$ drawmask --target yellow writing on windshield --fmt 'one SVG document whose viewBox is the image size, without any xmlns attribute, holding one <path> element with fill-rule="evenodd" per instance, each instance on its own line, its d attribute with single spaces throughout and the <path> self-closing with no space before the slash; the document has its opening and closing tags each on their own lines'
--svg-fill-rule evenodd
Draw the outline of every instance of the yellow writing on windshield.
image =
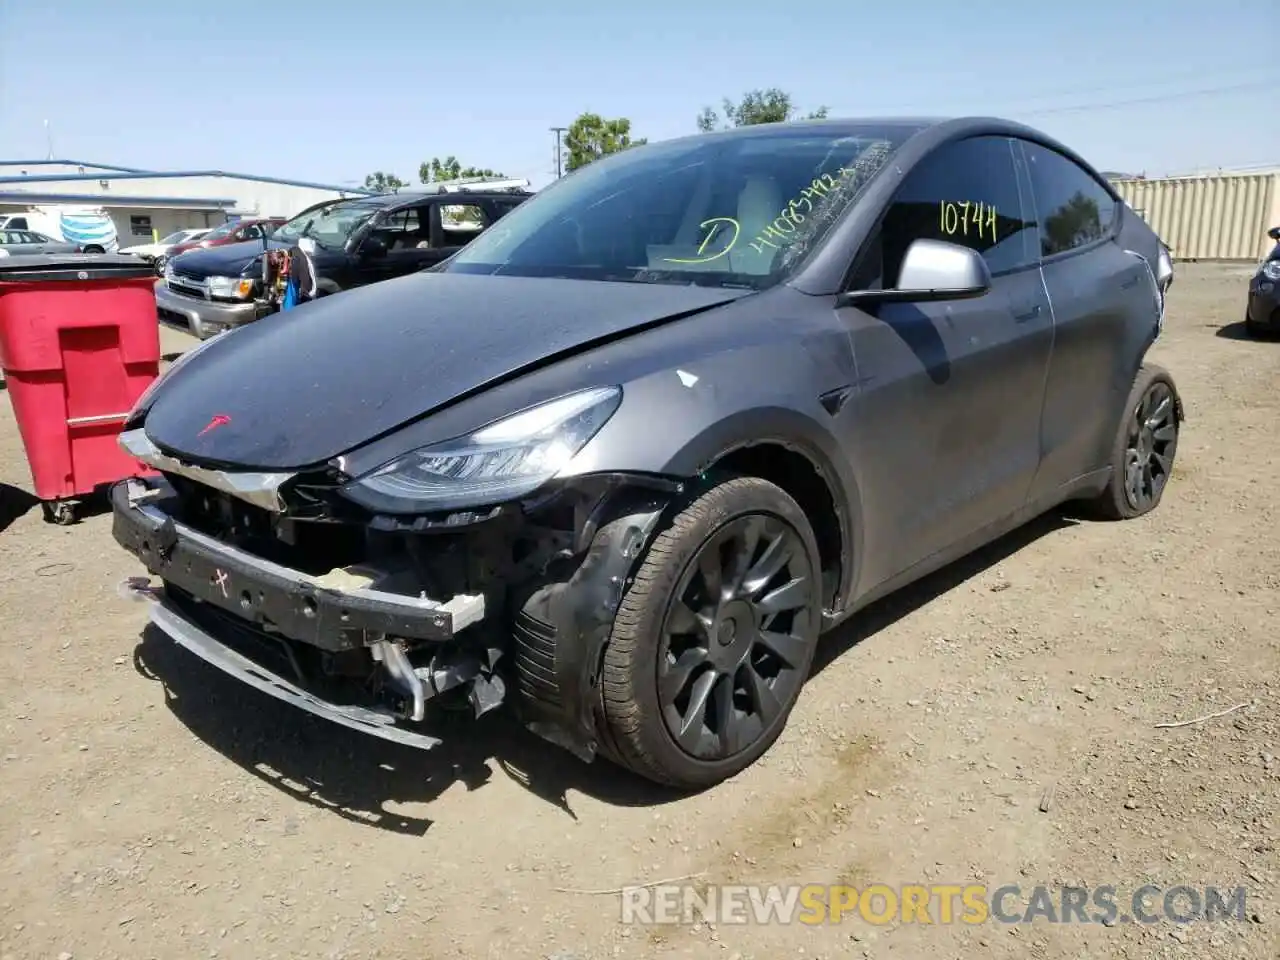
<svg viewBox="0 0 1280 960">
<path fill-rule="evenodd" d="M 724 256 L 734 247 L 742 228 L 736 219 L 728 217 L 715 217 L 702 222 L 699 227 L 708 231 L 696 252 L 696 256 L 692 258 L 663 258 L 665 262 L 690 264 L 707 263 Z M 728 242 L 717 252 L 704 256 L 713 239 L 728 237 Z"/>
<path fill-rule="evenodd" d="M 957 202 L 941 201 L 939 205 L 940 225 L 941 233 L 948 236 L 960 235 L 966 237 L 973 235 L 980 239 L 985 239 L 987 234 L 993 244 L 997 241 L 997 212 L 994 206 L 978 202 L 965 201 Z"/>
<path fill-rule="evenodd" d="M 779 249 L 780 243 L 788 240 L 805 221 L 814 208 L 814 199 L 820 201 L 826 198 L 844 182 L 858 173 L 857 167 L 839 167 L 835 174 L 825 173 L 814 179 L 783 207 L 772 223 L 764 227 L 750 242 L 751 249 L 763 254 L 766 248 Z"/>
</svg>

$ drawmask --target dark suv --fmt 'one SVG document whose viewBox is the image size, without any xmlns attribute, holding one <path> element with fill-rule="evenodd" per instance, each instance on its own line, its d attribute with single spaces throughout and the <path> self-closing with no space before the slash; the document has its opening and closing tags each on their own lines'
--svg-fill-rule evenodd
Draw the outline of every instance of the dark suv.
<svg viewBox="0 0 1280 960">
<path fill-rule="evenodd" d="M 292 247 L 305 237 L 311 241 L 319 297 L 427 268 L 451 256 L 482 231 L 532 195 L 529 191 L 470 190 L 457 192 L 393 194 L 328 201 L 310 207 L 273 232 L 268 238 L 191 252 L 165 265 L 165 284 L 157 289 L 157 304 L 162 319 L 185 328 L 202 340 L 222 330 L 258 319 L 267 310 L 261 302 L 264 249 Z"/>
</svg>

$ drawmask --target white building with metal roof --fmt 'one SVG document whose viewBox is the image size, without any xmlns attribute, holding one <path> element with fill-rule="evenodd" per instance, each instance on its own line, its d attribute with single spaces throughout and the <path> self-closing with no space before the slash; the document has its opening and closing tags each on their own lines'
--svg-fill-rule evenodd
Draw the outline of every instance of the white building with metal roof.
<svg viewBox="0 0 1280 960">
<path fill-rule="evenodd" d="M 0 160 L 0 215 L 20 213 L 35 207 L 61 204 L 103 208 L 115 223 L 120 246 L 148 242 L 183 228 L 212 227 L 231 220 L 249 217 L 292 217 L 310 205 L 329 199 L 369 195 L 373 192 L 359 187 L 332 185 L 215 170 L 183 171 L 155 171 L 63 159 L 44 160 Z"/>
</svg>

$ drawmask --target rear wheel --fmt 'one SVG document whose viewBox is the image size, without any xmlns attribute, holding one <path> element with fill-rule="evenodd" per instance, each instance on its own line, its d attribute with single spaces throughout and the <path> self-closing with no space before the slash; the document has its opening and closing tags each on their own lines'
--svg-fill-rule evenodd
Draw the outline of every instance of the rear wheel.
<svg viewBox="0 0 1280 960">
<path fill-rule="evenodd" d="M 703 788 L 731 777 L 755 762 L 778 739 L 808 674 L 822 623 L 818 549 L 810 523 L 799 506 L 780 488 L 759 478 L 736 478 L 717 485 L 685 507 L 651 545 L 617 613 L 602 672 L 603 747 L 612 758 L 649 779 L 682 788 Z"/>
<path fill-rule="evenodd" d="M 1167 371 L 1155 365 L 1144 365 L 1135 379 L 1115 441 L 1111 460 L 1112 474 L 1108 485 L 1093 505 L 1098 513 L 1108 519 L 1132 519 L 1148 513 L 1158 505 L 1172 472 L 1177 447 L 1181 412 L 1175 384 Z"/>
<path fill-rule="evenodd" d="M 98 245 L 87 245 L 82 252 L 90 254 L 102 254 L 105 252 L 104 248 Z"/>
</svg>

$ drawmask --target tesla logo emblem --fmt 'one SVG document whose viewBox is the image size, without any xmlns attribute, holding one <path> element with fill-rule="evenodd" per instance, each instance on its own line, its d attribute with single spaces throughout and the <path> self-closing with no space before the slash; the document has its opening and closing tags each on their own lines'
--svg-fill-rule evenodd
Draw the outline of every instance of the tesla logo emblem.
<svg viewBox="0 0 1280 960">
<path fill-rule="evenodd" d="M 217 571 L 217 575 L 214 579 L 215 584 L 220 588 L 224 598 L 228 597 L 228 593 L 226 585 L 228 577 L 226 573 L 219 569 Z"/>
<path fill-rule="evenodd" d="M 229 416 L 222 414 L 216 414 L 211 419 L 207 425 L 201 430 L 198 436 L 202 436 L 207 433 L 219 427 L 229 424 L 232 420 Z"/>
</svg>

